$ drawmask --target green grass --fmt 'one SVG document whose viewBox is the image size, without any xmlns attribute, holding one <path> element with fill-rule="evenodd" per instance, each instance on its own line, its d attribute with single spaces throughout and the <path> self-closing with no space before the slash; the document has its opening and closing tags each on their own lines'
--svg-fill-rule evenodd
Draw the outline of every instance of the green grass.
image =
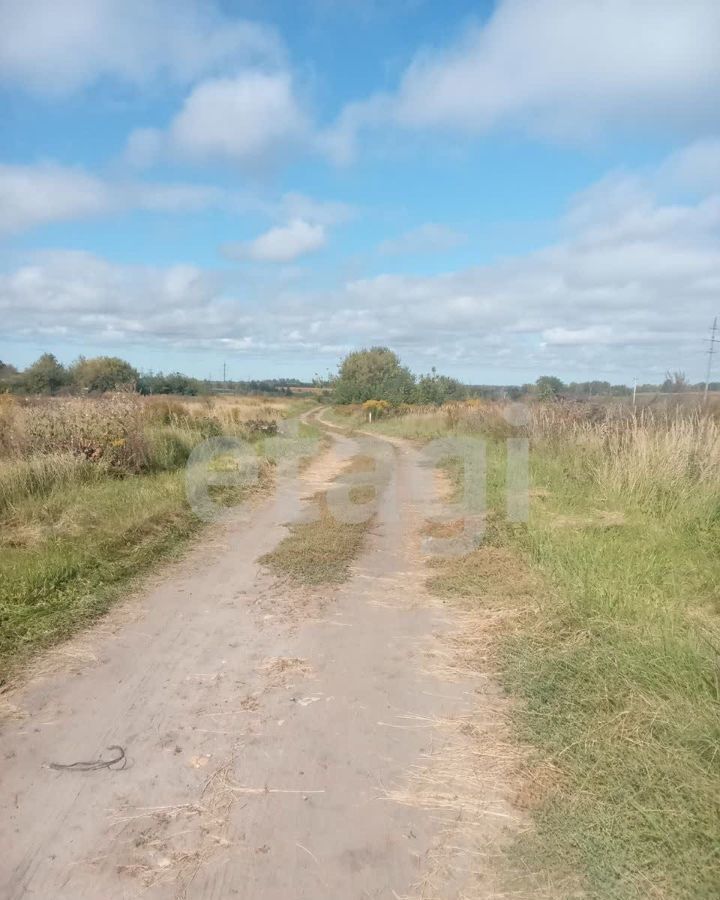
<svg viewBox="0 0 720 900">
<path fill-rule="evenodd" d="M 152 424 L 145 428 L 145 469 L 135 474 L 117 471 L 103 461 L 93 462 L 71 453 L 37 454 L 24 458 L 10 457 L 0 460 L 0 686 L 37 652 L 71 635 L 101 615 L 149 569 L 181 547 L 201 525 L 189 508 L 185 490 L 185 465 L 194 446 L 203 439 L 203 431 L 176 423 Z M 268 491 L 273 482 L 273 466 L 267 458 L 270 444 L 261 438 L 252 441 L 259 460 L 258 479 L 247 485 L 208 488 L 217 505 L 234 506 L 255 494 Z M 302 436 L 312 436 L 315 432 L 300 425 Z"/>
<path fill-rule="evenodd" d="M 97 483 L 62 484 L 41 498 L 29 497 L 16 511 L 13 520 L 4 522 L 0 558 L 0 681 L 5 680 L 29 655 L 66 637 L 107 610 L 122 588 L 149 568 L 160 557 L 170 553 L 197 528 L 197 523 L 186 504 L 181 473 L 163 473 L 125 478 L 109 478 Z"/>
<path fill-rule="evenodd" d="M 634 459 L 628 450 L 611 459 L 601 446 L 567 440 L 537 441 L 530 458 L 534 493 L 528 525 L 510 525 L 504 521 L 503 490 L 504 452 L 502 442 L 490 443 L 488 491 L 490 508 L 488 539 L 484 547 L 460 560 L 439 561 L 429 587 L 443 596 L 496 609 L 504 604 L 513 611 L 512 626 L 497 638 L 495 647 L 507 691 L 523 701 L 513 707 L 517 739 L 531 747 L 537 771 L 553 772 L 552 785 L 534 811 L 536 831 L 520 839 L 512 854 L 523 870 L 546 873 L 547 882 L 561 884 L 566 872 L 580 872 L 588 897 L 633 900 L 656 897 L 699 900 L 720 897 L 720 623 L 717 615 L 720 578 L 720 490 L 696 478 L 697 466 L 667 465 L 673 476 L 639 472 L 632 485 L 609 476 L 615 471 L 630 472 Z M 462 476 L 456 464 L 447 467 L 458 487 Z M 669 446 L 673 461 L 681 460 L 681 452 Z"/>
</svg>

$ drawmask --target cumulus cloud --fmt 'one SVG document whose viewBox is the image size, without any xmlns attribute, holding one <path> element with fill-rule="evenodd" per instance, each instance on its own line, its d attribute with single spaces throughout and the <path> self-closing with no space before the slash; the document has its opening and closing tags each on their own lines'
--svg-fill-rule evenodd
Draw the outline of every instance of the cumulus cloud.
<svg viewBox="0 0 720 900">
<path fill-rule="evenodd" d="M 249 242 L 233 242 L 224 244 L 221 249 L 225 256 L 232 259 L 245 259 L 260 262 L 289 262 L 320 249 L 326 244 L 326 235 L 324 227 L 319 224 L 311 224 L 301 219 L 297 219 L 285 225 L 273 228 Z"/>
<path fill-rule="evenodd" d="M 168 184 L 141 182 L 114 182 L 103 179 L 78 168 L 66 167 L 51 163 L 34 165 L 0 165 L 0 234 L 16 234 L 47 223 L 90 218 L 135 209 L 157 212 L 173 212 L 190 211 L 221 205 L 226 199 L 219 189 L 209 186 L 182 184 Z"/>
<path fill-rule="evenodd" d="M 193 212 L 212 208 L 264 216 L 283 223 L 300 221 L 311 227 L 304 237 L 308 243 L 323 237 L 325 228 L 346 222 L 355 216 L 357 210 L 343 202 L 323 200 L 299 193 L 288 192 L 274 197 L 224 190 L 211 184 L 167 183 L 145 180 L 118 180 L 93 174 L 81 168 L 46 162 L 32 165 L 9 165 L 0 163 L 0 235 L 18 234 L 46 224 L 108 216 L 132 210 L 160 213 L 176 213 Z M 300 241 L 302 228 L 296 228 L 295 238 Z"/>
<path fill-rule="evenodd" d="M 720 29 L 720 5 L 715 0 L 632 2 L 625 0 L 501 0 L 486 23 L 470 25 L 456 42 L 442 49 L 424 50 L 416 55 L 394 91 L 348 105 L 333 128 L 324 135 L 325 147 L 339 162 L 351 158 L 357 133 L 368 126 L 391 123 L 409 129 L 432 129 L 478 135 L 503 127 L 547 138 L 584 140 L 613 129 L 707 134 L 720 124 L 720 108 L 714 99 L 720 87 L 720 54 L 716 51 Z"/>
<path fill-rule="evenodd" d="M 378 247 L 379 253 L 387 255 L 413 255 L 447 251 L 458 247 L 467 240 L 467 235 L 445 225 L 434 223 L 425 223 L 402 234 L 395 238 L 384 241 Z"/>
<path fill-rule="evenodd" d="M 534 252 L 486 265 L 432 276 L 378 274 L 312 290 L 276 276 L 274 270 L 233 269 L 214 273 L 187 266 L 158 269 L 114 265 L 82 254 L 40 255 L 0 277 L 0 308 L 7 331 L 22 335 L 60 334 L 80 340 L 116 340 L 252 352 L 261 351 L 313 359 L 378 342 L 391 344 L 415 367 L 437 364 L 477 381 L 492 377 L 520 381 L 551 371 L 563 376 L 655 380 L 669 368 L 684 368 L 692 379 L 701 379 L 703 336 L 717 310 L 720 293 L 720 196 L 713 194 L 682 200 L 657 195 L 656 182 L 664 162 L 653 171 L 612 175 L 577 198 L 560 227 L 565 237 Z M 254 253 L 253 258 L 288 260 L 288 227 L 282 226 L 241 247 L 240 254 Z"/>
<path fill-rule="evenodd" d="M 34 91 L 54 94 L 72 91 L 107 76 L 138 85 L 160 76 L 184 83 L 231 66 L 276 63 L 283 58 L 282 45 L 273 29 L 257 23 L 224 15 L 214 0 L 24 0 L 20 2 L 1 0 L 0 5 L 0 75 L 5 81 L 26 87 Z"/>
<path fill-rule="evenodd" d="M 49 164 L 37 166 L 22 166 L 0 165 L 0 233 L 10 234 L 24 231 L 37 225 L 57 221 L 90 217 L 106 211 L 112 204 L 112 192 L 97 178 L 81 170 Z"/>
<path fill-rule="evenodd" d="M 164 155 L 199 161 L 220 161 L 256 165 L 277 157 L 291 146 L 305 140 L 310 132 L 310 124 L 295 95 L 291 75 L 284 71 L 267 72 L 256 70 L 246 70 L 232 77 L 207 79 L 195 86 L 166 130 L 142 129 L 131 134 L 126 149 L 126 157 L 131 163 L 147 164 Z"/>
</svg>

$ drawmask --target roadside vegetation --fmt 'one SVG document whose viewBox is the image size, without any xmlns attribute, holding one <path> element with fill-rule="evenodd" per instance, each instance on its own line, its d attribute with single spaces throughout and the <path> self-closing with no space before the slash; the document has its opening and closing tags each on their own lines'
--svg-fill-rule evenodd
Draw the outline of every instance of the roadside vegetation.
<svg viewBox="0 0 720 900">
<path fill-rule="evenodd" d="M 502 404 L 473 401 L 398 413 L 363 427 L 422 441 L 445 435 L 479 434 L 488 439 L 488 511 L 483 545 L 461 558 L 436 560 L 429 588 L 449 601 L 488 611 L 488 627 L 478 634 L 478 666 L 494 658 L 508 692 L 522 701 L 513 708 L 516 740 L 531 748 L 528 782 L 535 785 L 531 805 L 537 828 L 514 848 L 524 866 L 548 884 L 567 885 L 574 871 L 582 874 L 587 895 L 599 898 L 713 898 L 720 895 L 720 610 L 720 419 L 711 411 L 697 406 L 635 412 L 625 404 L 531 403 L 527 426 L 509 425 Z M 530 438 L 531 502 L 529 523 L 508 523 L 505 512 L 505 437 Z M 449 460 L 445 467 L 459 497 L 463 470 Z M 458 528 L 452 524 L 427 526 L 430 535 L 452 536 Z M 345 416 L 346 420 L 364 421 L 361 407 Z"/>
<path fill-rule="evenodd" d="M 228 433 L 245 439 L 256 449 L 260 474 L 256 489 L 263 489 L 272 477 L 273 463 L 265 442 L 276 433 L 280 419 L 308 407 L 308 401 L 259 398 L 205 398 L 201 399 L 148 398 L 122 393 L 93 398 L 19 398 L 0 393 L 0 683 L 36 650 L 64 638 L 105 610 L 131 579 L 180 546 L 200 526 L 187 503 L 183 470 L 193 448 L 206 439 Z M 230 493 L 215 499 L 219 504 L 232 505 L 247 497 Z"/>
</svg>

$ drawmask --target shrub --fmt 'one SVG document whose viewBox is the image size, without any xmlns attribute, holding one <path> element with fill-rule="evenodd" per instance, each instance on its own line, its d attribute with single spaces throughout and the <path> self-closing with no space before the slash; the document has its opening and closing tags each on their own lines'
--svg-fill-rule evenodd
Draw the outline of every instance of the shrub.
<svg viewBox="0 0 720 900">
<path fill-rule="evenodd" d="M 387 413 L 390 408 L 390 404 L 385 400 L 380 400 L 372 399 L 364 402 L 362 405 L 363 410 L 367 413 L 368 419 L 370 422 L 380 417 Z"/>
</svg>

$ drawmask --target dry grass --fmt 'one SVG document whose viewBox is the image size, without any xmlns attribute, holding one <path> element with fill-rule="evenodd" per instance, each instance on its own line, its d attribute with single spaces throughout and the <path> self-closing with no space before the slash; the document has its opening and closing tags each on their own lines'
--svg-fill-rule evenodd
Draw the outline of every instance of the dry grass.
<svg viewBox="0 0 720 900">
<path fill-rule="evenodd" d="M 423 877 L 403 900 L 425 900 L 448 896 L 475 900 L 511 897 L 521 900 L 541 900 L 569 895 L 575 884 L 574 876 L 558 875 L 551 885 L 544 873 L 534 873 L 509 858 L 516 837 L 531 830 L 527 810 L 547 795 L 551 781 L 548 767 L 528 767 L 529 750 L 513 734 L 510 699 L 497 689 L 502 673 L 502 642 L 508 634 L 518 631 L 527 615 L 524 603 L 535 594 L 539 583 L 522 561 L 506 547 L 483 547 L 459 559 L 432 559 L 428 585 L 432 593 L 453 605 L 452 632 L 439 634 L 425 650 L 427 670 L 443 682 L 459 681 L 473 699 L 471 710 L 447 720 L 407 716 L 408 721 L 434 731 L 429 751 L 411 771 L 409 781 L 400 789 L 388 790 L 386 797 L 400 804 L 426 809 L 440 829 L 423 868 Z M 482 605 L 477 602 L 479 589 L 483 597 Z"/>
<path fill-rule="evenodd" d="M 351 521 L 347 521 L 346 517 L 338 518 L 336 514 L 337 507 L 328 496 L 328 490 L 316 494 L 310 501 L 314 508 L 311 520 L 288 525 L 289 533 L 274 550 L 260 558 L 259 562 L 264 565 L 277 576 L 289 578 L 294 584 L 311 586 L 338 585 L 349 579 L 351 565 L 362 550 L 373 521 L 372 509 L 363 511 Z M 378 499 L 378 490 L 373 486 L 350 486 L 347 495 L 350 506 L 364 507 L 370 501 Z M 338 478 L 356 472 L 368 471 L 364 466 L 363 457 L 359 463 L 357 457 L 350 461 Z"/>
<path fill-rule="evenodd" d="M 421 534 L 426 537 L 441 539 L 452 538 L 461 536 L 464 532 L 465 524 L 464 519 L 454 519 L 445 521 L 430 520 L 426 522 L 421 530 Z"/>
<path fill-rule="evenodd" d="M 258 672 L 266 679 L 266 690 L 281 686 L 285 686 L 298 677 L 308 677 L 313 673 L 313 669 L 306 659 L 295 657 L 269 657 L 258 668 Z"/>
<path fill-rule="evenodd" d="M 259 561 L 277 576 L 289 578 L 291 582 L 301 585 L 317 586 L 326 585 L 338 585 L 348 580 L 352 563 L 362 550 L 371 521 L 355 523 L 339 522 L 329 508 L 325 494 L 318 494 L 313 500 L 317 513 L 311 521 L 288 525 L 289 533 L 273 551 L 261 557 Z"/>
</svg>

